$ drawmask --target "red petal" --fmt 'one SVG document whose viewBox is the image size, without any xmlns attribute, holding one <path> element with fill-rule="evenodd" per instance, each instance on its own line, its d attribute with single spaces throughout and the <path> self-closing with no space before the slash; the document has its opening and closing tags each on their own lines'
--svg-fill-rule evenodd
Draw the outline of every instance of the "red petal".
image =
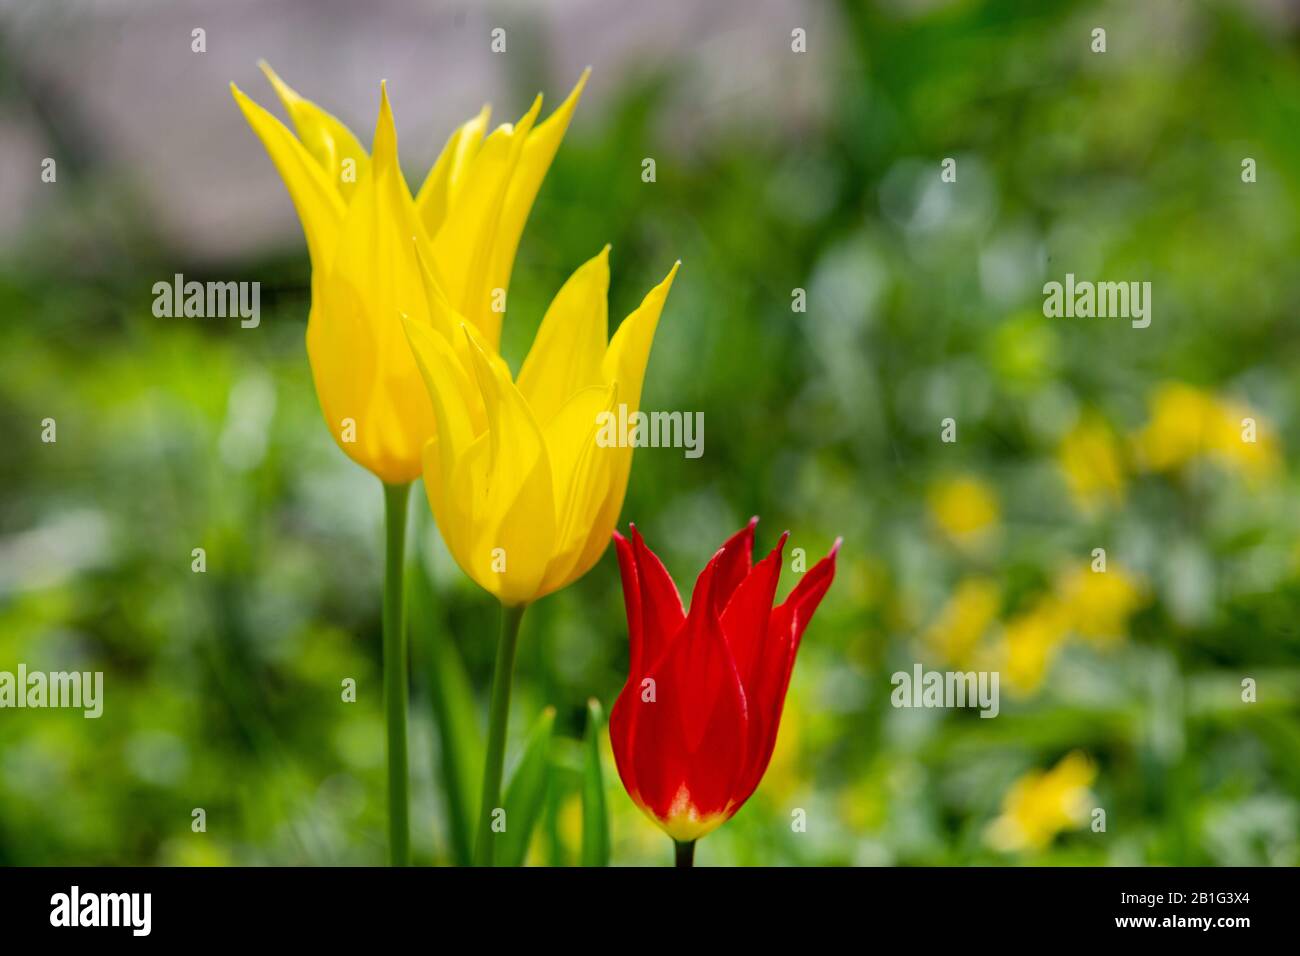
<svg viewBox="0 0 1300 956">
<path fill-rule="evenodd" d="M 632 687 L 632 675 L 641 673 L 640 659 L 642 650 L 642 617 L 639 579 L 632 544 L 615 530 L 613 534 L 620 571 L 629 633 L 629 677 L 611 709 L 609 728 L 612 749 L 618 771 L 626 790 L 635 802 L 638 791 L 632 771 L 630 755 L 630 724 L 626 700 Z"/>
<path fill-rule="evenodd" d="M 784 603 L 772 611 L 764 653 L 757 659 L 753 681 L 745 685 L 750 703 L 751 760 L 739 791 L 740 802 L 748 798 L 756 788 L 769 764 L 776 741 L 785 699 L 802 635 L 833 580 L 841 539 L 837 539 L 828 555 L 809 570 Z"/>
<path fill-rule="evenodd" d="M 635 699 L 640 695 L 640 683 L 635 684 L 628 679 L 610 711 L 609 728 L 612 749 L 617 769 L 626 790 L 634 802 L 641 803 L 640 791 L 635 777 L 632 745 L 633 735 L 633 721 L 636 711 Z"/>
<path fill-rule="evenodd" d="M 642 644 L 642 617 L 640 591 L 636 561 L 631 543 L 615 529 L 613 535 L 620 572 L 628 627 L 630 665 L 629 673 L 639 672 L 639 663 Z"/>
<path fill-rule="evenodd" d="M 632 772 L 642 801 L 661 820 L 689 810 L 703 817 L 733 809 L 735 791 L 747 763 L 748 728 L 745 696 L 730 651 L 710 612 L 717 558 L 701 574 L 692 602 L 692 610 L 678 638 L 672 642 L 664 658 L 652 669 L 656 700 L 647 703 L 639 691 L 625 700 L 634 711 L 631 723 Z"/>
<path fill-rule="evenodd" d="M 715 561 L 717 565 L 715 587 L 715 616 L 720 615 L 739 584 L 747 577 L 751 570 L 754 538 L 754 530 L 758 520 L 756 516 L 751 518 L 747 525 L 728 539 L 721 547 Z"/>
<path fill-rule="evenodd" d="M 648 549 L 635 526 L 631 525 L 631 542 L 615 531 L 614 535 L 628 619 L 629 647 L 629 676 L 610 713 L 611 745 L 620 777 L 633 800 L 640 802 L 632 745 L 635 719 L 644 681 L 652 668 L 662 657 L 681 628 L 685 615 L 675 584 L 657 556 Z"/>
<path fill-rule="evenodd" d="M 632 525 L 632 552 L 635 559 L 641 616 L 640 639 L 635 660 L 636 666 L 628 675 L 638 683 L 648 670 L 662 657 L 684 622 L 685 613 L 675 584 L 659 559 L 647 546 L 634 525 Z"/>
<path fill-rule="evenodd" d="M 783 546 L 788 538 L 788 532 L 782 535 L 778 544 L 747 576 L 736 589 L 721 616 L 722 628 L 733 654 L 742 683 L 748 694 L 758 662 L 763 656 L 775 594 L 781 570 Z"/>
</svg>

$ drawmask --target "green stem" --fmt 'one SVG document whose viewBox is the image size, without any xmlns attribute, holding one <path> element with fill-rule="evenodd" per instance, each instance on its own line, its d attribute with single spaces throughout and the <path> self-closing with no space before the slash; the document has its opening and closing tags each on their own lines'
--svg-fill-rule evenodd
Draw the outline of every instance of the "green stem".
<svg viewBox="0 0 1300 956">
<path fill-rule="evenodd" d="M 695 841 L 683 842 L 675 841 L 675 867 L 694 867 L 694 859 Z"/>
<path fill-rule="evenodd" d="M 384 697 L 387 733 L 388 803 L 390 864 L 394 866 L 409 866 L 409 793 L 407 743 L 408 668 L 403 587 L 405 540 L 410 483 L 397 485 L 384 484 L 386 545 L 383 613 L 383 667 Z"/>
<path fill-rule="evenodd" d="M 512 679 L 520 626 L 526 605 L 508 607 L 503 605 L 500 634 L 492 686 L 489 720 L 489 732 L 484 770 L 480 815 L 474 860 L 476 866 L 493 866 L 494 853 L 493 812 L 501 807 L 501 794 Z"/>
</svg>

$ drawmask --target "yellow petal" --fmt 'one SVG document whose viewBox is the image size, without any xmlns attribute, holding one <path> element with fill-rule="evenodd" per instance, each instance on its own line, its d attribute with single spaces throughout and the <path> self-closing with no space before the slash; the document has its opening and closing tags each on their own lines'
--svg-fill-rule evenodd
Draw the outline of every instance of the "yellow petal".
<svg viewBox="0 0 1300 956">
<path fill-rule="evenodd" d="M 541 103 L 539 96 L 529 111 L 515 126 L 503 125 L 488 136 L 464 173 L 464 183 L 458 189 L 443 221 L 431 237 L 433 252 L 446 294 L 454 307 L 475 326 L 491 350 L 499 349 L 501 313 L 493 310 L 496 289 L 505 289 L 490 280 L 490 265 L 507 190 Z"/>
<path fill-rule="evenodd" d="M 286 185 L 302 223 L 314 269 L 327 267 L 344 213 L 344 205 L 332 182 L 307 150 L 278 119 L 250 99 L 232 82 L 231 92 L 247 121 L 261 140 Z"/>
<path fill-rule="evenodd" d="M 614 526 L 596 528 L 593 523 L 600 519 L 618 449 L 614 447 L 602 447 L 597 440 L 602 413 L 615 414 L 618 390 L 616 385 L 589 387 L 575 394 L 555 416 L 544 431 L 553 471 L 558 523 L 554 551 L 541 587 L 542 595 L 558 590 L 579 576 L 575 568 L 593 534 L 609 538 Z"/>
<path fill-rule="evenodd" d="M 591 72 L 589 67 L 584 70 L 572 91 L 560 106 L 528 135 L 506 196 L 489 269 L 488 287 L 508 289 L 519 241 L 539 189 L 566 132 L 574 111 Z M 499 342 L 500 314 L 495 316 L 496 328 L 495 337 Z"/>
<path fill-rule="evenodd" d="M 386 481 L 410 481 L 422 471 L 422 448 L 434 430 L 433 411 L 399 320 L 402 313 L 427 323 L 427 309 L 412 237 L 421 232 L 397 159 L 396 134 L 386 92 L 383 88 L 370 168 L 359 184 L 345 215 L 330 267 L 314 284 L 316 291 L 307 337 L 309 355 L 323 408 L 337 407 L 340 402 L 328 393 L 337 389 L 354 398 L 358 390 L 370 395 L 368 407 L 349 416 L 356 420 L 357 443 L 343 450 Z M 359 347 L 358 337 L 368 338 L 367 347 Z"/>
<path fill-rule="evenodd" d="M 484 400 L 489 433 L 488 486 L 481 520 L 476 514 L 475 541 L 467 572 L 507 605 L 527 603 L 536 598 L 554 546 L 556 525 L 552 470 L 543 434 L 500 358 L 496 360 L 466 326 L 465 332 L 471 339 L 475 371 Z M 493 557 L 505 557 L 505 571 L 493 570 Z"/>
<path fill-rule="evenodd" d="M 468 472 L 457 473 L 458 466 L 468 455 L 477 438 L 486 428 L 485 420 L 478 428 L 475 421 L 482 413 L 476 413 L 468 398 L 472 390 L 477 395 L 477 382 L 471 382 L 462 363 L 451 344 L 427 324 L 409 320 L 404 321 L 404 329 L 430 398 L 436 423 L 436 440 L 425 446 L 423 460 L 424 481 L 430 505 L 449 549 L 464 566 L 462 555 L 471 555 L 473 542 L 472 528 L 476 503 L 481 494 L 472 486 L 473 474 Z"/>
<path fill-rule="evenodd" d="M 369 162 L 366 152 L 346 125 L 311 101 L 304 98 L 284 82 L 264 60 L 258 63 L 273 86 L 294 124 L 301 142 L 321 167 L 345 203 L 349 201 Z"/>
<path fill-rule="evenodd" d="M 480 147 L 490 119 L 490 106 L 485 105 L 477 116 L 464 123 L 453 132 L 427 176 L 416 198 L 417 209 L 429 235 L 435 235 L 440 229 L 452 202 L 465 178 L 465 173 Z"/>
<path fill-rule="evenodd" d="M 678 260 L 663 281 L 649 292 L 638 307 L 621 324 L 610 342 L 602 364 L 602 370 L 606 381 L 618 381 L 623 402 L 628 406 L 629 414 L 639 408 L 641 393 L 645 370 L 654 336 L 664 303 L 680 266 Z"/>
<path fill-rule="evenodd" d="M 607 343 L 608 330 L 609 248 L 608 244 L 599 254 L 577 269 L 555 296 L 543 319 L 533 344 L 521 368 L 518 384 L 539 422 L 547 423 L 575 393 L 590 386 L 606 384 L 601 368 Z"/>
<path fill-rule="evenodd" d="M 619 405 L 626 404 L 629 417 L 639 409 L 644 374 L 655 331 L 667 296 L 680 265 L 680 261 L 674 265 L 665 279 L 647 294 L 638 308 L 622 322 L 610 343 L 601 367 L 606 381 L 618 384 Z M 609 543 L 609 530 L 613 528 L 621 509 L 630 472 L 633 448 L 625 447 L 611 449 L 610 479 L 607 492 L 592 523 L 592 532 L 578 561 L 570 573 L 571 579 L 581 576 L 595 564 Z"/>
</svg>

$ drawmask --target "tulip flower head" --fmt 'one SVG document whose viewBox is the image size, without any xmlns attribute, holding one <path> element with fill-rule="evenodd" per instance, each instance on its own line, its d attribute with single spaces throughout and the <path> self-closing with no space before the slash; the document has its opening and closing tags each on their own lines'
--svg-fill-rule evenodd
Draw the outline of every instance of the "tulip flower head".
<svg viewBox="0 0 1300 956">
<path fill-rule="evenodd" d="M 442 294 L 434 277 L 427 275 L 428 321 L 406 319 L 407 334 L 432 401 L 437 433 L 425 449 L 424 482 L 429 502 L 449 551 L 472 579 L 508 606 L 522 606 L 566 586 L 590 570 L 607 546 L 626 492 L 633 448 L 605 446 L 597 440 L 602 416 L 623 404 L 633 413 L 639 406 L 645 369 L 657 324 L 678 265 L 650 292 L 607 342 L 608 247 L 574 273 L 553 299 L 516 380 L 499 354 Z"/>
<path fill-rule="evenodd" d="M 691 843 L 731 818 L 756 789 L 772 757 L 784 702 L 801 637 L 833 579 L 840 541 L 804 576 L 783 604 L 773 607 L 787 532 L 769 555 L 755 565 L 752 560 L 755 519 L 723 545 L 699 576 L 686 614 L 674 582 L 633 525 L 630 539 L 614 533 L 629 624 L 630 674 L 610 715 L 610 736 L 619 774 L 632 800 L 678 844 Z"/>
<path fill-rule="evenodd" d="M 343 452 L 389 484 L 408 483 L 421 473 L 423 448 L 434 430 L 434 415 L 399 320 L 402 313 L 423 320 L 426 308 L 417 248 L 450 302 L 475 327 L 486 349 L 498 349 L 503 308 L 493 308 L 504 298 L 522 229 L 541 183 L 563 137 L 587 77 L 586 71 L 558 111 L 536 126 L 541 96 L 517 124 L 504 124 L 488 135 L 489 108 L 455 130 L 414 199 L 399 168 L 396 133 L 385 87 L 381 87 L 380 111 L 370 156 L 343 123 L 293 90 L 263 63 L 264 69 L 294 124 L 298 136 L 232 84 L 232 94 L 278 168 L 300 217 L 312 262 L 312 303 L 307 332 L 307 346 L 316 390 L 327 424 Z"/>
</svg>

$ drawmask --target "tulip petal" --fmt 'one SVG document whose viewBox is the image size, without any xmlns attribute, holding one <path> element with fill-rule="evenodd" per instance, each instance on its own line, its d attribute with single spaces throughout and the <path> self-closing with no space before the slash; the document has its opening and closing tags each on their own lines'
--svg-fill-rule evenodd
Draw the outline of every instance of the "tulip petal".
<svg viewBox="0 0 1300 956">
<path fill-rule="evenodd" d="M 646 295 L 639 307 L 624 320 L 610 342 L 602 362 L 602 374 L 606 382 L 618 383 L 619 404 L 627 406 L 629 415 L 638 410 L 645 370 L 654 336 L 663 306 L 679 266 L 680 262 L 674 264 L 666 278 Z M 612 528 L 617 521 L 625 495 L 630 472 L 633 448 L 614 448 L 608 493 L 592 526 L 598 528 Z M 580 569 L 592 567 L 608 545 L 608 539 L 593 535 L 577 565 Z"/>
<path fill-rule="evenodd" d="M 655 665 L 659 664 L 685 619 L 685 613 L 674 582 L 658 558 L 646 545 L 633 524 L 630 540 L 614 532 L 629 624 L 629 677 L 610 712 L 610 734 L 618 771 L 626 789 L 634 801 L 641 805 L 632 748 L 633 725 L 643 703 L 644 685 Z"/>
<path fill-rule="evenodd" d="M 500 356 L 490 354 L 467 326 L 463 329 L 470 340 L 474 369 L 483 396 L 488 425 L 487 485 L 482 523 L 475 528 L 474 554 L 467 559 L 477 572 L 470 575 L 508 605 L 528 602 L 536 596 L 555 544 L 556 510 L 552 469 L 544 436 Z M 493 555 L 500 548 L 507 564 L 505 573 L 492 570 Z"/>
<path fill-rule="evenodd" d="M 686 616 L 676 585 L 657 555 L 647 547 L 636 526 L 632 525 L 630 529 L 640 591 L 643 645 L 640 653 L 641 671 L 633 675 L 639 681 L 651 668 L 655 667 L 683 626 Z"/>
<path fill-rule="evenodd" d="M 733 657 L 724 637 L 715 614 L 716 592 L 725 552 L 720 548 L 697 578 L 686 620 L 670 651 L 678 651 L 691 680 L 693 693 L 690 698 L 680 698 L 682 722 L 687 734 L 686 745 L 691 751 L 697 749 L 710 723 L 719 693 L 728 674 L 734 674 L 739 682 Z"/>
<path fill-rule="evenodd" d="M 327 267 L 345 207 L 331 180 L 299 140 L 275 117 L 248 97 L 232 82 L 231 92 L 247 121 L 261 140 L 287 187 L 302 224 L 314 270 Z"/>
<path fill-rule="evenodd" d="M 611 414 L 617 395 L 617 387 L 597 385 L 577 391 L 543 429 L 551 460 L 556 498 L 557 531 L 554 550 L 539 596 L 558 590 L 588 569 L 574 569 L 590 537 L 596 533 L 607 539 L 613 528 L 594 528 L 591 520 L 606 496 L 615 449 L 603 447 L 596 441 L 601 413 Z"/>
<path fill-rule="evenodd" d="M 665 302 L 681 263 L 677 261 L 673 266 L 667 276 L 645 296 L 639 307 L 625 318 L 610 341 L 602 363 L 602 372 L 606 381 L 618 381 L 624 404 L 628 404 L 629 412 L 639 409 L 645 371 L 658 322 Z"/>
<path fill-rule="evenodd" d="M 717 580 L 714 590 L 714 616 L 720 616 L 736 588 L 748 575 L 752 567 L 752 558 L 755 528 L 758 520 L 756 516 L 751 518 L 747 525 L 726 541 L 720 550 L 718 559 Z"/>
<path fill-rule="evenodd" d="M 782 535 L 777 546 L 751 570 L 736 588 L 720 617 L 720 622 L 736 661 L 738 671 L 755 713 L 751 714 L 751 724 L 760 725 L 758 700 L 753 691 L 756 668 L 765 657 L 767 640 L 774 599 L 781 569 L 783 547 L 788 538 L 787 533 Z"/>
<path fill-rule="evenodd" d="M 539 189 L 564 136 L 591 71 L 588 67 L 583 72 L 572 91 L 560 106 L 528 135 L 501 209 L 500 222 L 489 268 L 489 288 L 508 288 L 519 241 Z"/>
<path fill-rule="evenodd" d="M 746 763 L 747 720 L 745 696 L 726 643 L 706 610 L 712 604 L 713 561 L 699 577 L 691 613 L 681 633 L 651 673 L 655 694 L 651 702 L 638 695 L 628 699 L 633 709 L 630 752 L 641 804 L 674 839 L 694 839 L 723 822 L 738 804 L 732 798 Z"/>
<path fill-rule="evenodd" d="M 629 675 L 636 675 L 642 672 L 642 618 L 640 586 L 636 558 L 631 541 L 615 530 L 612 535 L 615 543 L 625 604 L 629 638 Z"/>
<path fill-rule="evenodd" d="M 761 703 L 754 710 L 763 710 L 761 736 L 755 733 L 748 767 L 739 793 L 741 802 L 750 796 L 760 781 L 769 763 L 776 743 L 782 711 L 801 638 L 813 614 L 832 583 L 841 540 L 837 539 L 828 555 L 807 572 L 783 604 L 773 610 L 764 647 L 748 689 L 752 699 Z"/>
<path fill-rule="evenodd" d="M 644 671 L 641 593 L 636 558 L 632 542 L 614 530 L 613 534 L 620 571 L 629 635 L 629 676 L 612 707 L 609 720 L 609 732 L 617 770 L 627 792 L 634 802 L 641 803 L 631 756 L 631 719 L 635 711 L 635 705 L 629 702 L 631 696 L 640 695 Z"/>
<path fill-rule="evenodd" d="M 330 267 L 321 281 L 324 292 L 308 323 L 307 345 L 319 393 L 359 382 L 370 397 L 368 409 L 354 415 L 358 441 L 366 447 L 371 460 L 362 463 L 388 482 L 409 481 L 420 474 L 423 445 L 434 429 L 433 409 L 426 391 L 418 387 L 418 371 L 399 318 L 403 313 L 418 321 L 427 321 L 427 309 L 412 237 L 421 233 L 407 187 L 398 166 L 396 134 L 386 91 L 383 87 L 370 168 L 360 183 L 347 209 Z M 360 308 L 364 326 L 363 335 L 374 345 L 371 366 L 358 366 L 355 310 Z M 344 299 L 341 291 L 350 287 L 356 294 Z"/>
<path fill-rule="evenodd" d="M 452 133 L 421 187 L 416 199 L 416 207 L 429 235 L 433 236 L 439 231 L 454 200 L 459 186 L 463 183 L 465 172 L 480 147 L 490 119 L 490 106 L 485 105 L 475 117 L 464 123 Z"/>
<path fill-rule="evenodd" d="M 603 383 L 601 369 L 608 333 L 609 245 L 598 254 L 578 268 L 557 293 L 546 312 L 531 348 L 521 368 L 518 384 L 540 422 L 547 423 L 576 391 Z"/>
<path fill-rule="evenodd" d="M 479 434 L 486 434 L 486 416 L 470 403 L 469 394 L 478 392 L 477 383 L 470 380 L 464 367 L 450 344 L 428 324 L 408 320 L 403 324 L 411 349 L 426 386 L 434 413 L 436 438 L 427 443 L 423 455 L 424 482 L 429 503 L 448 548 L 454 556 L 471 553 L 472 545 L 472 527 L 477 494 L 469 472 L 458 472 L 458 464 L 467 459 Z M 476 416 L 482 419 L 481 429 L 475 427 Z"/>
<path fill-rule="evenodd" d="M 293 122 L 299 138 L 306 149 L 316 160 L 345 203 L 349 201 L 369 162 L 367 153 L 347 126 L 313 102 L 301 96 L 280 78 L 266 61 L 260 61 L 259 66 L 272 85 Z"/>
<path fill-rule="evenodd" d="M 451 344 L 468 375 L 472 365 L 469 341 L 461 329 L 468 324 L 466 318 L 456 311 L 445 295 L 427 242 L 422 241 L 422 236 L 418 233 L 414 240 L 422 289 L 431 327 Z M 482 414 L 482 397 L 475 380 L 470 391 L 469 404 L 480 413 L 475 420 L 475 432 L 479 433 L 486 429 L 486 420 Z"/>
<path fill-rule="evenodd" d="M 464 174 L 464 184 L 458 190 L 439 229 L 432 237 L 433 250 L 449 300 L 478 330 L 492 351 L 498 350 L 502 313 L 493 311 L 495 291 L 505 287 L 494 285 L 489 272 L 506 194 L 524 145 L 540 107 L 540 96 L 518 124 L 500 126 L 483 142 Z"/>
<path fill-rule="evenodd" d="M 310 369 L 324 420 L 339 446 L 347 455 L 363 467 L 373 468 L 383 454 L 379 431 L 365 426 L 376 418 L 374 383 L 378 374 L 379 361 L 377 347 L 368 325 L 365 296 L 347 279 L 336 274 L 322 274 L 312 270 L 312 305 L 308 316 L 307 343 Z"/>
</svg>

